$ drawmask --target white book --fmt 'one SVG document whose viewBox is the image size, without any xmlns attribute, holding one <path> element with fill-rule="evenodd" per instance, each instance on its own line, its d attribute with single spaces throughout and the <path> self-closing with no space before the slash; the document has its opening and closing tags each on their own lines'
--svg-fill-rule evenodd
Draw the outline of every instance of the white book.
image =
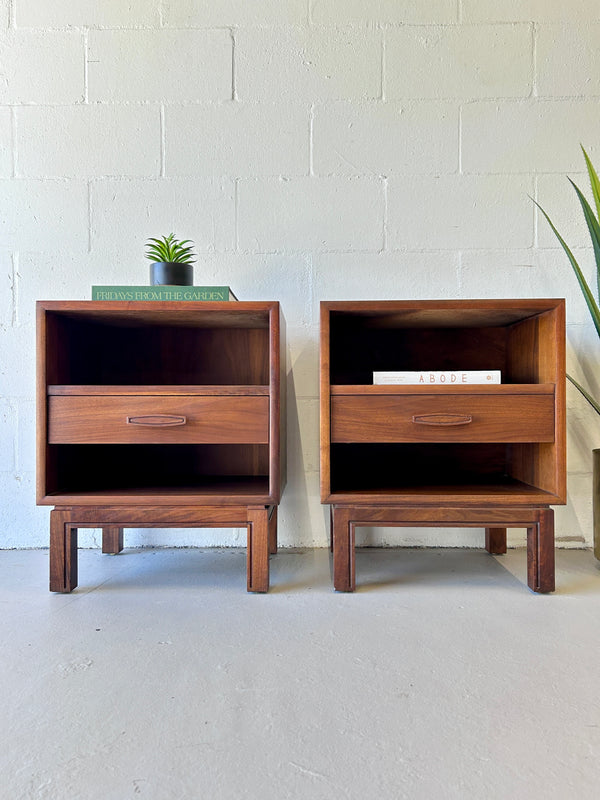
<svg viewBox="0 0 600 800">
<path fill-rule="evenodd" d="M 497 384 L 501 384 L 501 370 L 487 370 L 483 371 L 469 370 L 437 371 L 424 371 L 383 371 L 373 372 L 373 385 L 395 384 L 402 385 L 426 385 Z"/>
</svg>

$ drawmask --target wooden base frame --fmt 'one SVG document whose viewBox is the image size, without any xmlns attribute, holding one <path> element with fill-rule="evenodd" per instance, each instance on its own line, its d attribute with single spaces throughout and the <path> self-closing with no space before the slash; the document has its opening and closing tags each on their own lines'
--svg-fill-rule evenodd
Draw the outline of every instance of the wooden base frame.
<svg viewBox="0 0 600 800">
<path fill-rule="evenodd" d="M 510 509 L 502 508 L 447 508 L 359 506 L 331 505 L 334 587 L 337 591 L 352 592 L 356 588 L 355 565 L 355 529 L 362 526 L 403 527 L 484 527 L 486 531 L 486 550 L 492 554 L 506 553 L 506 527 L 527 527 L 527 579 L 529 588 L 534 592 L 547 593 L 555 590 L 554 511 L 547 507 Z"/>
<path fill-rule="evenodd" d="M 56 507 L 50 514 L 50 591 L 68 593 L 78 585 L 77 544 L 77 530 L 81 527 L 102 527 L 102 553 L 118 554 L 123 548 L 123 527 L 246 527 L 248 532 L 247 547 L 247 592 L 264 593 L 269 590 L 269 554 L 277 553 L 277 506 L 252 506 L 210 507 L 119 506 L 101 507 Z"/>
</svg>

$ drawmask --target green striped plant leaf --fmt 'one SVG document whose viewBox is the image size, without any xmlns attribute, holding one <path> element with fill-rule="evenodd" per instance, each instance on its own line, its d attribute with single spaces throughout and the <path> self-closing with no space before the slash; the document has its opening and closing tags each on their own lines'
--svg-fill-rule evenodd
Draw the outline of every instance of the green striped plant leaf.
<svg viewBox="0 0 600 800">
<path fill-rule="evenodd" d="M 584 156 L 593 195 L 596 213 L 578 186 L 569 178 L 580 202 L 591 239 L 596 265 L 596 280 L 598 296 L 600 299 L 600 181 L 596 171 L 586 151 L 582 146 Z M 541 205 L 534 200 L 535 205 L 539 208 L 558 240 L 568 258 L 580 287 L 597 333 L 600 338 L 600 308 L 574 255 L 546 212 Z M 570 375 L 566 375 L 569 380 L 589 403 L 600 416 L 600 405 L 583 386 Z"/>
<path fill-rule="evenodd" d="M 600 338 L 600 309 L 588 284 L 580 268 L 578 263 L 569 247 L 559 233 L 549 216 L 539 203 L 533 200 L 535 204 L 541 211 L 556 236 L 567 256 L 571 264 L 585 299 L 597 332 Z"/>
<path fill-rule="evenodd" d="M 596 264 L 597 284 L 599 295 L 600 292 L 600 224 L 596 218 L 589 203 L 577 185 L 569 178 L 569 180 L 574 188 L 580 201 L 592 243 Z"/>
<path fill-rule="evenodd" d="M 600 181 L 594 167 L 591 162 L 587 153 L 583 147 L 580 149 L 582 149 L 586 163 L 592 191 L 595 203 L 598 220 L 600 221 Z"/>
<path fill-rule="evenodd" d="M 580 392 L 583 396 L 600 416 L 600 404 L 574 379 L 571 375 L 567 374 L 567 377 L 570 381 Z"/>
</svg>

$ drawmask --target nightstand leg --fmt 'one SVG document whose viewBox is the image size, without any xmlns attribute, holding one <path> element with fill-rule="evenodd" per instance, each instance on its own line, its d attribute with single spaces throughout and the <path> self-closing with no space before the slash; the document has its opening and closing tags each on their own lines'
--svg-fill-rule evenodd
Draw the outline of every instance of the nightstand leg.
<svg viewBox="0 0 600 800">
<path fill-rule="evenodd" d="M 67 593 L 73 590 L 77 585 L 77 528 L 70 525 L 70 513 L 55 508 L 50 515 L 50 591 Z"/>
<path fill-rule="evenodd" d="M 528 585 L 532 591 L 540 593 L 552 592 L 555 588 L 555 563 L 554 540 L 554 511 L 550 509 L 539 509 L 538 514 L 538 522 L 527 529 L 527 569 Z"/>
<path fill-rule="evenodd" d="M 271 506 L 270 512 L 268 533 L 269 539 L 269 554 L 276 554 L 278 549 L 277 538 L 277 506 Z"/>
<path fill-rule="evenodd" d="M 355 534 L 354 527 L 350 521 L 350 510 L 332 507 L 333 549 L 333 578 L 335 590 L 339 591 L 350 592 L 355 590 Z"/>
<path fill-rule="evenodd" d="M 247 570 L 247 591 L 252 592 L 258 592 L 263 593 L 268 591 L 269 585 L 269 531 L 268 508 L 263 507 L 257 508 L 249 507 L 248 512 Z"/>
<path fill-rule="evenodd" d="M 485 528 L 485 548 L 488 553 L 498 555 L 507 553 L 507 532 L 506 528 Z"/>
<path fill-rule="evenodd" d="M 102 527 L 102 553 L 107 554 L 117 554 L 123 550 L 123 528 L 115 526 Z"/>
<path fill-rule="evenodd" d="M 333 506 L 329 506 L 330 512 L 330 540 L 329 544 L 330 548 L 330 552 L 333 553 L 334 546 L 333 545 Z"/>
</svg>

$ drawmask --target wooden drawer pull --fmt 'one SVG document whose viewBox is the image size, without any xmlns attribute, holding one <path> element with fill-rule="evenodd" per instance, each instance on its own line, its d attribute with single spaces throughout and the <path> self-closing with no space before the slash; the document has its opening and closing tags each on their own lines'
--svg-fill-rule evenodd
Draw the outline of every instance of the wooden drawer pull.
<svg viewBox="0 0 600 800">
<path fill-rule="evenodd" d="M 159 427 L 185 425 L 187 421 L 186 416 L 168 415 L 142 415 L 144 416 L 127 417 L 127 424 Z"/>
<path fill-rule="evenodd" d="M 456 414 L 451 414 L 433 413 L 435 414 L 414 415 L 412 418 L 412 422 L 416 424 L 440 426 L 453 426 L 466 425 L 472 422 L 472 415 Z"/>
</svg>

